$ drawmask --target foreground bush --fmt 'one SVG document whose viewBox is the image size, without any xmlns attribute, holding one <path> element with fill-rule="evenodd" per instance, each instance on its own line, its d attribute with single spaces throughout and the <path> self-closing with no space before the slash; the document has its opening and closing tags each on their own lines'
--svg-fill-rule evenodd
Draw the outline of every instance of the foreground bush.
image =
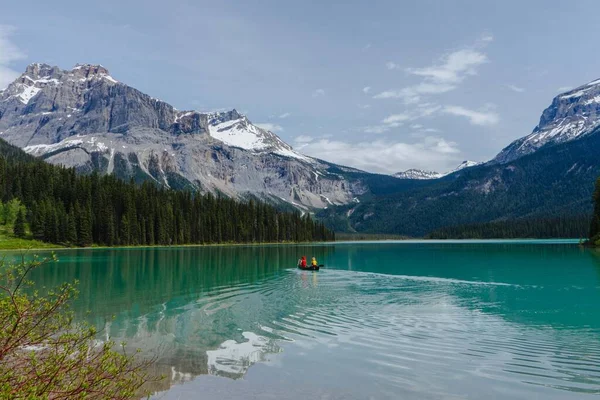
<svg viewBox="0 0 600 400">
<path fill-rule="evenodd" d="M 118 347 L 112 342 L 97 342 L 97 331 L 92 327 L 73 323 L 73 314 L 69 309 L 69 303 L 77 293 L 75 285 L 66 283 L 59 287 L 40 293 L 27 278 L 32 270 L 54 260 L 34 258 L 27 262 L 23 256 L 21 262 L 15 263 L 0 262 L 0 399 L 127 399 L 141 396 L 140 387 L 151 379 L 146 371 L 150 362 L 138 360 L 136 354 L 128 354 L 123 343 Z"/>
</svg>

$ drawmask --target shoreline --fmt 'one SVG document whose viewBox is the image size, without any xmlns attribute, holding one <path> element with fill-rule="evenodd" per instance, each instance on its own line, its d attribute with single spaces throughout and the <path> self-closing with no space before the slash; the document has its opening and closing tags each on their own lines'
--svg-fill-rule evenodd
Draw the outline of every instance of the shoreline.
<svg viewBox="0 0 600 400">
<path fill-rule="evenodd" d="M 2 247 L 0 241 L 0 252 L 9 251 L 50 251 L 69 250 L 120 249 L 133 249 L 156 248 L 176 248 L 199 247 L 236 246 L 255 246 L 278 245 L 303 245 L 326 244 L 334 244 L 339 242 L 332 241 L 330 242 L 258 242 L 232 243 L 222 242 L 224 243 L 192 244 L 164 245 L 142 245 L 120 246 L 107 246 L 69 247 L 65 246 L 59 247 Z"/>
<path fill-rule="evenodd" d="M 237 243 L 184 244 L 176 245 L 151 245 L 117 246 L 61 247 L 9 247 L 3 248 L 0 241 L 0 253 L 5 252 L 28 252 L 51 251 L 74 250 L 89 250 L 124 249 L 179 248 L 202 247 L 216 247 L 267 246 L 290 245 L 298 246 L 315 245 L 337 245 L 384 243 L 395 244 L 393 243 L 420 244 L 480 244 L 504 242 L 534 243 L 542 241 L 541 245 L 548 242 L 556 242 L 553 244 L 560 244 L 579 245 L 586 248 L 597 248 L 597 247 L 584 244 L 579 238 L 521 238 L 475 239 L 430 239 L 407 238 L 403 239 L 377 239 L 355 240 L 344 240 L 325 242 L 259 242 Z"/>
</svg>

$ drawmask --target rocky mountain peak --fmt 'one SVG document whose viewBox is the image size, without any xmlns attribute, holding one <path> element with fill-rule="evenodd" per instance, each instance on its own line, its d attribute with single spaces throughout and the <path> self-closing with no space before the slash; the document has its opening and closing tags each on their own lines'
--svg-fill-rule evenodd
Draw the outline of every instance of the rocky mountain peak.
<svg viewBox="0 0 600 400">
<path fill-rule="evenodd" d="M 70 71 L 75 75 L 84 78 L 88 78 L 94 76 L 110 76 L 108 69 L 101 65 L 85 64 L 78 64 Z"/>
<path fill-rule="evenodd" d="M 236 109 L 232 109 L 231 111 L 219 112 L 210 113 L 207 115 L 208 121 L 211 125 L 215 125 L 227 122 L 242 119 L 246 117 L 239 113 L 238 113 Z"/>
<path fill-rule="evenodd" d="M 42 78 L 48 77 L 52 77 L 61 70 L 57 67 L 53 67 L 47 64 L 43 63 L 32 63 L 26 67 L 26 69 L 23 75 L 36 80 Z"/>
<path fill-rule="evenodd" d="M 544 110 L 537 125 L 531 134 L 515 141 L 501 151 L 491 162 L 497 163 L 506 163 L 536 151 L 543 146 L 561 143 L 577 139 L 588 134 L 600 125 L 600 79 L 598 79 L 556 96 L 549 107 Z"/>
</svg>

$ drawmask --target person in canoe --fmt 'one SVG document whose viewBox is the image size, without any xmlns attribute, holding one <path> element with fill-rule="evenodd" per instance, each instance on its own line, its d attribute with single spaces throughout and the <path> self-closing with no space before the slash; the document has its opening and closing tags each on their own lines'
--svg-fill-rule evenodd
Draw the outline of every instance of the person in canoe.
<svg viewBox="0 0 600 400">
<path fill-rule="evenodd" d="M 306 256 L 302 256 L 298 261 L 298 266 L 302 268 L 306 268 L 307 267 L 307 263 Z"/>
<path fill-rule="evenodd" d="M 314 267 L 317 267 L 318 265 L 317 261 L 315 257 L 312 257 L 311 265 Z"/>
</svg>

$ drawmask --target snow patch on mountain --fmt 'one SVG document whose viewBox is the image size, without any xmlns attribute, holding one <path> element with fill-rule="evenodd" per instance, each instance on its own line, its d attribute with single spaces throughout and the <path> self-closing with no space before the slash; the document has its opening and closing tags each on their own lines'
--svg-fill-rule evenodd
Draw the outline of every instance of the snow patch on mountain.
<svg viewBox="0 0 600 400">
<path fill-rule="evenodd" d="M 264 150 L 269 147 L 268 143 L 255 126 L 247 124 L 245 117 L 244 117 L 231 121 L 209 125 L 209 133 L 212 137 L 229 145 L 247 150 L 256 151 Z"/>
<path fill-rule="evenodd" d="M 233 110 L 232 112 L 209 114 L 209 135 L 214 138 L 230 146 L 236 147 L 255 152 L 268 152 L 309 162 L 313 160 L 312 159 L 293 150 L 293 148 L 281 140 L 278 136 L 271 132 L 258 127 L 254 125 L 244 116 L 239 114 Z M 226 116 L 231 115 L 233 113 L 237 118 L 230 120 L 226 120 Z"/>
<path fill-rule="evenodd" d="M 34 86 L 23 86 L 23 87 L 22 91 L 18 94 L 16 95 L 20 101 L 24 104 L 28 104 L 30 100 L 34 97 L 42 90 Z"/>
<path fill-rule="evenodd" d="M 450 171 L 443 175 L 448 175 L 455 172 L 459 171 L 463 169 L 479 165 L 483 164 L 480 162 L 473 161 L 469 160 L 465 160 L 454 169 Z"/>
</svg>

